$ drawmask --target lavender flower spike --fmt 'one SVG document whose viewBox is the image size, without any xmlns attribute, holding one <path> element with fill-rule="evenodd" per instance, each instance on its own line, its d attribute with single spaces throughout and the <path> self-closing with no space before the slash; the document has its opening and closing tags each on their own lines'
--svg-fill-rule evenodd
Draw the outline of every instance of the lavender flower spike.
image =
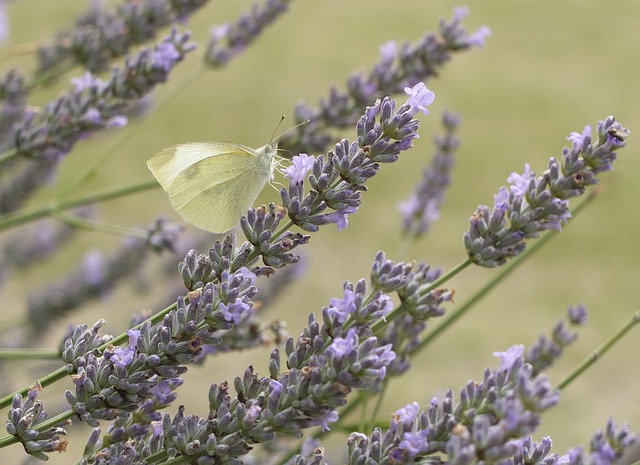
<svg viewBox="0 0 640 465">
<path fill-rule="evenodd" d="M 616 150 L 625 146 L 629 131 L 616 122 L 614 116 L 610 116 L 597 125 L 597 140 L 592 142 L 590 126 L 586 126 L 583 134 L 573 133 L 567 138 L 572 142 L 572 148 L 563 148 L 561 161 L 550 157 L 547 170 L 540 176 L 536 177 L 527 164 L 523 175 L 513 174 L 507 179 L 511 184 L 509 188 L 502 187 L 496 195 L 493 210 L 482 204 L 471 218 L 469 230 L 464 237 L 464 242 L 470 261 L 482 266 L 491 267 L 503 265 L 507 260 L 520 254 L 525 248 L 525 239 L 538 237 L 540 232 L 551 229 L 560 230 L 562 224 L 570 218 L 568 199 L 583 194 L 587 187 L 600 182 L 597 176 L 600 172 L 610 170 L 617 156 Z"/>
<path fill-rule="evenodd" d="M 430 167 L 424 170 L 422 178 L 409 199 L 399 203 L 398 208 L 403 215 L 403 233 L 417 237 L 428 231 L 431 224 L 440 217 L 440 206 L 444 200 L 445 191 L 450 183 L 451 173 L 454 163 L 454 156 L 460 140 L 453 135 L 459 123 L 459 118 L 449 113 L 445 112 L 442 117 L 442 123 L 445 129 L 445 135 L 434 137 L 434 143 L 436 147 L 436 151 L 433 156 Z"/>
</svg>

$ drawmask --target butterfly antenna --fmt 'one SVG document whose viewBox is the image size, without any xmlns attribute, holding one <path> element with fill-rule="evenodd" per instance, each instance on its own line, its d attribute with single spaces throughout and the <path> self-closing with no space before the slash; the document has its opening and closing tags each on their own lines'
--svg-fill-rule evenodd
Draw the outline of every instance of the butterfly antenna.
<svg viewBox="0 0 640 465">
<path fill-rule="evenodd" d="M 284 119 L 285 119 L 285 115 L 282 115 L 280 121 L 277 126 L 275 132 L 274 130 L 274 135 L 272 135 L 272 142 L 277 140 L 287 133 L 301 126 L 309 123 L 310 119 L 303 121 L 279 134 L 278 136 L 274 136 Z"/>
<path fill-rule="evenodd" d="M 281 115 L 281 118 L 274 131 L 271 138 L 271 142 L 269 143 L 272 143 L 279 138 L 282 134 L 281 134 L 278 136 L 276 136 L 276 134 L 278 130 L 285 118 L 285 115 Z"/>
</svg>

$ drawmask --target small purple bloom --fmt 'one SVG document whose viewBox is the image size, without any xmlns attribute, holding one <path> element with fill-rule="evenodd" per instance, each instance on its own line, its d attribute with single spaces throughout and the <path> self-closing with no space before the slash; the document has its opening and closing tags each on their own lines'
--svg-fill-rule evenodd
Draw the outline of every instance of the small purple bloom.
<svg viewBox="0 0 640 465">
<path fill-rule="evenodd" d="M 135 353 L 135 348 L 127 346 L 128 347 L 118 347 L 114 348 L 113 353 L 110 359 L 113 364 L 117 367 L 122 368 L 126 368 L 133 361 Z"/>
<path fill-rule="evenodd" d="M 291 165 L 283 170 L 283 174 L 287 177 L 291 179 L 293 183 L 302 183 L 307 174 L 313 167 L 316 158 L 303 153 L 298 154 L 300 155 L 294 156 L 291 160 Z"/>
<path fill-rule="evenodd" d="M 94 250 L 87 253 L 84 257 L 82 263 L 82 270 L 84 282 L 90 286 L 98 286 L 102 284 L 106 277 L 106 266 L 105 260 L 100 251 Z"/>
<path fill-rule="evenodd" d="M 410 429 L 413 423 L 417 416 L 419 409 L 419 404 L 416 402 L 412 402 L 411 404 L 407 404 L 406 406 L 398 410 L 392 415 L 391 426 L 390 430 L 396 431 L 397 425 L 401 424 L 404 426 L 404 430 Z"/>
<path fill-rule="evenodd" d="M 591 142 L 592 129 L 591 125 L 586 125 L 583 130 L 583 133 L 581 134 L 577 132 L 571 132 L 567 139 L 572 142 L 572 152 L 578 152 L 584 150 Z"/>
<path fill-rule="evenodd" d="M 255 273 L 254 273 L 246 267 L 242 267 L 236 272 L 236 274 L 238 273 L 242 276 L 244 280 L 248 280 L 250 284 L 250 285 L 254 285 L 256 281 L 257 277 L 256 277 Z"/>
<path fill-rule="evenodd" d="M 344 289 L 344 299 L 330 298 L 330 305 L 327 311 L 328 314 L 336 319 L 337 323 L 342 324 L 348 316 L 354 313 L 356 309 L 355 300 L 355 293 L 350 289 Z"/>
<path fill-rule="evenodd" d="M 87 122 L 94 125 L 99 126 L 101 125 L 103 120 L 102 116 L 100 112 L 97 108 L 93 107 L 87 110 L 83 116 L 82 119 Z"/>
<path fill-rule="evenodd" d="M 608 442 L 604 442 L 599 444 L 597 448 L 591 452 L 591 457 L 593 465 L 611 465 L 616 458 L 616 453 L 615 451 Z"/>
<path fill-rule="evenodd" d="M 326 215 L 325 214 L 325 218 L 328 223 L 336 223 L 338 231 L 340 231 L 347 228 L 348 224 L 348 215 L 357 212 L 357 207 L 348 206 Z"/>
<path fill-rule="evenodd" d="M 516 196 L 521 197 L 525 195 L 527 191 L 529 186 L 530 180 L 534 177 L 535 173 L 532 173 L 531 169 L 529 164 L 525 164 L 525 169 L 522 175 L 514 172 L 513 171 L 507 179 L 510 184 L 510 189 Z"/>
<path fill-rule="evenodd" d="M 178 61 L 181 57 L 181 55 L 174 45 L 169 42 L 164 42 L 157 46 L 154 52 L 153 57 L 155 62 L 154 65 L 159 68 L 166 72 L 170 71 L 174 63 Z"/>
<path fill-rule="evenodd" d="M 153 395 L 158 401 L 158 403 L 162 404 L 166 404 L 171 402 L 174 394 L 170 384 L 168 380 L 162 380 L 150 389 L 150 390 Z"/>
<path fill-rule="evenodd" d="M 422 430 L 415 432 L 404 432 L 402 441 L 399 444 L 399 448 L 405 450 L 407 453 L 409 458 L 413 458 L 420 453 L 426 451 L 428 447 L 428 442 L 426 438 L 426 434 L 427 430 Z"/>
<path fill-rule="evenodd" d="M 391 64 L 395 60 L 397 53 L 397 46 L 395 41 L 389 41 L 379 47 L 379 51 L 382 56 L 382 62 L 385 64 Z"/>
<path fill-rule="evenodd" d="M 234 302 L 227 305 L 223 303 L 220 304 L 220 308 L 224 313 L 224 318 L 225 320 L 234 324 L 239 324 L 242 319 L 243 315 L 250 309 L 250 305 L 246 303 L 239 298 L 237 298 Z"/>
<path fill-rule="evenodd" d="M 95 86 L 101 89 L 104 87 L 105 83 L 100 78 L 96 77 L 87 71 L 80 77 L 72 78 L 71 81 L 75 88 L 76 92 L 81 92 L 84 90 Z"/>
<path fill-rule="evenodd" d="M 137 342 L 141 334 L 141 331 L 137 329 L 130 329 L 126 331 L 126 333 L 129 337 L 129 347 L 136 348 L 137 346 Z"/>
<path fill-rule="evenodd" d="M 420 111 L 421 111 L 427 116 L 429 113 L 427 106 L 434 102 L 435 97 L 435 93 L 429 90 L 423 82 L 419 82 L 411 88 L 406 86 L 404 90 L 409 96 L 407 103 L 410 107 L 408 112 L 412 117 Z"/>
<path fill-rule="evenodd" d="M 494 352 L 493 355 L 500 358 L 500 364 L 499 371 L 507 371 L 507 376 L 509 376 L 510 372 L 518 362 L 522 360 L 524 352 L 524 345 L 515 345 L 508 348 L 506 352 Z"/>
<path fill-rule="evenodd" d="M 158 438 L 163 435 L 163 428 L 162 421 L 152 421 L 151 423 L 152 429 L 152 433 L 153 437 Z"/>
<path fill-rule="evenodd" d="M 259 405 L 255 404 L 248 408 L 246 412 L 246 416 L 250 422 L 255 422 L 256 420 L 259 416 L 262 410 L 262 409 Z"/>
<path fill-rule="evenodd" d="M 284 392 L 284 388 L 282 384 L 279 381 L 275 380 L 271 380 L 269 385 L 270 389 L 270 397 L 274 397 L 279 398 L 282 394 Z"/>
<path fill-rule="evenodd" d="M 320 423 L 322 426 L 322 431 L 325 432 L 330 431 L 330 429 L 328 425 L 328 423 L 338 421 L 339 417 L 338 412 L 335 410 L 330 410 L 321 420 L 320 418 Z"/>
<path fill-rule="evenodd" d="M 581 304 L 574 307 L 569 307 L 568 312 L 568 316 L 571 323 L 575 325 L 582 325 L 586 323 L 587 317 L 587 311 L 585 306 Z"/>
<path fill-rule="evenodd" d="M 122 115 L 118 115 L 113 117 L 106 121 L 106 126 L 109 127 L 118 128 L 126 126 L 128 122 L 128 118 L 126 116 Z"/>
<path fill-rule="evenodd" d="M 485 45 L 485 38 L 491 36 L 491 31 L 488 27 L 484 26 L 479 29 L 473 33 L 469 35 L 469 44 L 476 47 L 481 48 Z"/>
<path fill-rule="evenodd" d="M 356 333 L 355 329 L 350 329 L 347 334 L 345 338 L 340 337 L 336 337 L 327 349 L 327 352 L 330 352 L 336 359 L 340 360 L 346 355 L 350 352 L 354 350 L 358 347 L 358 337 Z"/>
<path fill-rule="evenodd" d="M 470 11 L 470 9 L 466 6 L 455 7 L 454 10 L 452 20 L 455 22 L 459 22 L 469 15 Z"/>
</svg>

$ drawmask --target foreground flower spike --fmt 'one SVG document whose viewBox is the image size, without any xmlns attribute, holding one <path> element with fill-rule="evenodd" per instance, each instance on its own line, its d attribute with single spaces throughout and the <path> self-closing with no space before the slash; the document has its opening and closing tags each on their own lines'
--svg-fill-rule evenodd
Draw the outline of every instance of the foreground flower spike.
<svg viewBox="0 0 640 465">
<path fill-rule="evenodd" d="M 303 154 L 293 158 L 291 167 L 285 170 L 286 176 L 290 179 L 289 188 L 281 190 L 281 198 L 290 220 L 305 231 L 315 232 L 323 224 L 336 223 L 339 230 L 346 228 L 348 215 L 355 213 L 360 204 L 362 192 L 366 191 L 365 181 L 377 174 L 380 164 L 395 162 L 401 153 L 412 147 L 412 140 L 418 137 L 419 122 L 413 118 L 418 112 L 429 113 L 427 108 L 433 101 L 436 95 L 421 82 L 405 91 L 409 96 L 406 103 L 396 110 L 396 101 L 389 97 L 376 101 L 375 105 L 368 107 L 357 123 L 357 142 L 351 142 L 344 138 L 328 155 L 313 158 Z M 309 192 L 305 194 L 305 179 L 309 171 Z"/>
<path fill-rule="evenodd" d="M 558 392 L 552 389 L 545 377 L 532 375 L 531 367 L 523 362 L 521 348 L 515 347 L 499 354 L 502 360 L 499 370 L 486 370 L 482 382 L 469 382 L 459 393 L 459 400 L 455 399 L 452 391 L 448 392 L 443 400 L 433 399 L 427 410 L 420 412 L 418 404 L 412 403 L 394 413 L 386 432 L 377 427 L 370 436 L 359 433 L 352 433 L 348 442 L 348 464 L 377 463 L 411 464 L 424 461 L 429 464 L 428 456 L 438 455 L 440 464 L 445 456 L 446 463 L 465 465 L 475 463 L 509 463 L 508 459 L 519 453 L 522 439 L 535 431 L 540 422 L 540 413 L 558 402 Z"/>
<path fill-rule="evenodd" d="M 568 199 L 583 194 L 587 187 L 599 182 L 597 174 L 610 170 L 617 156 L 616 150 L 625 147 L 629 131 L 615 121 L 612 115 L 597 124 L 596 140 L 592 141 L 591 126 L 586 126 L 582 134 L 574 132 L 567 138 L 572 142 L 572 147 L 563 149 L 561 161 L 550 157 L 547 170 L 540 176 L 536 177 L 527 164 L 522 175 L 512 173 L 508 180 L 510 184 L 509 188 L 502 187 L 495 196 L 493 210 L 482 204 L 471 218 L 469 230 L 464 237 L 464 243 L 471 262 L 486 267 L 502 266 L 509 258 L 517 257 L 525 248 L 525 239 L 538 237 L 540 232 L 551 229 L 558 230 L 570 217 Z"/>
<path fill-rule="evenodd" d="M 451 173 L 455 160 L 455 152 L 459 145 L 459 139 L 453 135 L 459 124 L 459 118 L 445 111 L 441 120 L 445 130 L 444 135 L 434 137 L 434 142 L 436 149 L 431 162 L 431 166 L 423 171 L 422 178 L 410 198 L 399 203 L 398 208 L 403 216 L 403 232 L 408 235 L 418 237 L 429 231 L 430 225 L 440 217 L 440 206 L 444 200 L 445 192 L 451 182 Z"/>
</svg>

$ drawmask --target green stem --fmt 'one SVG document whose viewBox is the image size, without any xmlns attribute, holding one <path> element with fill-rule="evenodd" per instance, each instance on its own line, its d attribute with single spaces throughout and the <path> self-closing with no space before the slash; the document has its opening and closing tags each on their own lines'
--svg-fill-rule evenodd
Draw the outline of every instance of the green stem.
<svg viewBox="0 0 640 465">
<path fill-rule="evenodd" d="M 119 187 L 102 189 L 80 195 L 67 199 L 61 200 L 57 200 L 38 206 L 13 213 L 0 218 L 0 231 L 12 227 L 51 215 L 56 211 L 69 209 L 80 206 L 113 199 L 131 194 L 158 187 L 159 185 L 155 179 Z"/>
<path fill-rule="evenodd" d="M 567 387 L 571 382 L 577 378 L 592 365 L 597 361 L 628 333 L 636 324 L 640 323 L 640 311 L 636 311 L 633 315 L 630 320 L 626 323 L 606 341 L 579 364 L 570 374 L 557 384 L 556 388 L 561 390 Z"/>
<path fill-rule="evenodd" d="M 120 236 L 131 237 L 137 237 L 143 239 L 147 239 L 147 234 L 145 231 L 118 226 L 84 218 L 70 213 L 58 210 L 54 210 L 52 215 L 67 225 L 74 228 L 90 231 L 97 231 Z"/>
<path fill-rule="evenodd" d="M 9 161 L 18 156 L 18 151 L 16 147 L 13 147 L 1 153 L 0 154 L 0 165 L 4 163 Z"/>
<path fill-rule="evenodd" d="M 0 348 L 0 359 L 11 360 L 24 360 L 35 359 L 39 360 L 48 359 L 60 359 L 60 352 L 55 349 L 18 348 Z"/>
<path fill-rule="evenodd" d="M 451 326 L 465 314 L 479 301 L 538 250 L 559 233 L 559 231 L 549 231 L 544 235 L 528 245 L 527 249 L 518 257 L 505 265 L 491 278 L 480 288 L 473 293 L 452 312 L 432 331 L 421 341 L 412 354 L 416 353 L 423 349 L 440 336 Z M 572 220 L 589 203 L 595 198 L 595 195 L 590 195 L 572 210 Z"/>
</svg>

